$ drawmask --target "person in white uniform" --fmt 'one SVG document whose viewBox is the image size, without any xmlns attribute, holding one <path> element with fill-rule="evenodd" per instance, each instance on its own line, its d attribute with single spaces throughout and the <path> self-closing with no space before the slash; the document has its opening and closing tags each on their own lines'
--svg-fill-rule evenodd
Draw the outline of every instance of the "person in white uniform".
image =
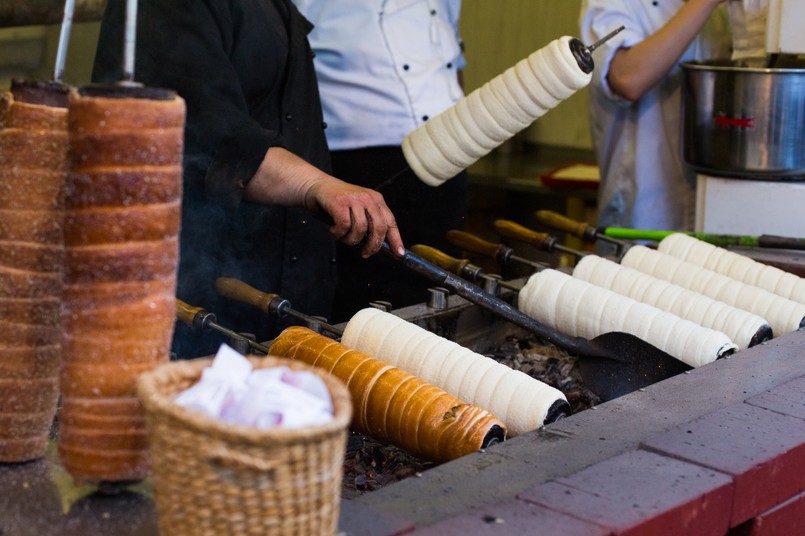
<svg viewBox="0 0 805 536">
<path fill-rule="evenodd" d="M 380 191 L 395 215 L 401 232 L 408 244 L 426 244 L 454 255 L 459 254 L 445 239 L 446 230 L 463 228 L 467 202 L 467 180 L 465 172 L 436 188 L 423 184 L 408 167 L 400 147 L 406 135 L 463 98 L 460 75 L 464 60 L 458 26 L 461 0 L 293 0 L 300 11 L 315 26 L 308 37 L 312 46 L 326 126 L 325 132 L 332 155 L 334 175 L 349 182 Z M 333 321 L 343 321 L 372 301 L 388 301 L 396 308 L 426 301 L 430 282 L 386 258 L 364 259 L 348 248 L 338 248 L 338 276 Z"/>
<path fill-rule="evenodd" d="M 598 225 L 604 227 L 623 227 L 649 229 L 693 230 L 695 211 L 695 175 L 683 165 L 680 153 L 682 62 L 729 57 L 731 40 L 726 12 L 721 5 L 726 0 L 582 0 L 580 21 L 582 39 L 590 44 L 622 25 L 626 28 L 594 53 L 596 66 L 590 86 L 590 121 L 592 138 L 601 172 L 598 200 Z"/>
</svg>

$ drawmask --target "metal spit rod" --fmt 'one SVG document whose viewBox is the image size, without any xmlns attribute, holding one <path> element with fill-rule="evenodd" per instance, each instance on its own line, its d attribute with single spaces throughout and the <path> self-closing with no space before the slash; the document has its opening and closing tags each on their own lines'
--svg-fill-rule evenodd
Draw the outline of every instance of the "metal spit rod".
<svg viewBox="0 0 805 536">
<path fill-rule="evenodd" d="M 289 300 L 278 296 L 272 302 L 271 309 L 276 311 L 277 317 L 282 318 L 288 316 L 292 316 L 304 322 L 315 331 L 320 329 L 339 337 L 343 336 L 343 331 L 328 323 L 321 318 L 309 315 L 293 309 Z"/>
<path fill-rule="evenodd" d="M 557 239 L 546 233 L 537 232 L 509 220 L 499 219 L 493 222 L 496 231 L 503 236 L 528 243 L 546 252 L 554 252 L 558 251 L 570 254 L 578 258 L 588 254 L 574 249 L 569 248 L 558 243 Z"/>
<path fill-rule="evenodd" d="M 623 30 L 626 26 L 622 26 L 611 32 L 600 40 L 593 44 L 588 46 L 578 39 L 574 38 L 570 40 L 569 47 L 581 71 L 588 74 L 592 72 L 595 68 L 594 61 L 592 57 L 592 52 L 597 48 Z"/>
<path fill-rule="evenodd" d="M 54 67 L 53 80 L 59 82 L 63 79 L 65 69 L 68 46 L 71 33 L 73 19 L 75 8 L 75 0 L 66 0 L 64 7 L 64 13 L 59 38 L 56 58 Z"/>
<path fill-rule="evenodd" d="M 123 75 L 121 83 L 125 85 L 134 84 L 135 59 L 136 41 L 137 17 L 138 0 L 127 0 L 127 6 L 125 23 L 124 42 Z"/>
<path fill-rule="evenodd" d="M 225 337 L 230 345 L 237 351 L 245 355 L 250 348 L 266 354 L 270 353 L 268 347 L 255 341 L 244 335 L 236 332 L 218 324 L 216 316 L 202 308 L 197 306 L 192 306 L 177 298 L 176 301 L 176 313 L 178 319 L 194 330 L 203 333 L 213 331 L 217 332 Z"/>
<path fill-rule="evenodd" d="M 556 345 L 581 355 L 597 355 L 598 351 L 592 348 L 589 340 L 564 335 L 548 327 L 511 306 L 496 296 L 486 292 L 476 285 L 441 268 L 407 251 L 402 258 L 391 252 L 389 244 L 385 240 L 382 244 L 381 251 L 396 262 L 427 278 L 441 286 L 447 288 L 468 301 L 495 313 L 516 325 Z"/>
<path fill-rule="evenodd" d="M 616 35 L 625 29 L 625 25 L 623 25 L 611 32 L 598 41 L 591 45 L 587 46 L 587 50 L 590 54 L 596 49 Z"/>
<path fill-rule="evenodd" d="M 470 259 L 457 259 L 447 254 L 436 248 L 424 245 L 417 244 L 410 247 L 411 252 L 436 265 L 456 275 L 472 281 L 483 281 L 485 284 L 489 279 L 493 279 L 495 285 L 515 291 L 521 290 L 521 286 L 510 283 L 495 276 L 485 273 L 481 267 L 471 264 Z"/>
<path fill-rule="evenodd" d="M 521 257 L 516 255 L 513 248 L 507 246 L 501 243 L 492 243 L 466 231 L 458 230 L 449 230 L 446 234 L 447 240 L 454 246 L 473 253 L 484 255 L 503 264 L 507 264 L 514 262 L 530 267 L 538 271 L 550 267 L 548 264 L 535 261 Z"/>
<path fill-rule="evenodd" d="M 555 212 L 547 210 L 540 210 L 535 213 L 536 218 L 541 224 L 559 231 L 566 232 L 581 239 L 589 242 L 593 242 L 597 240 L 605 241 L 615 245 L 617 249 L 616 256 L 620 256 L 631 246 L 622 240 L 607 236 L 602 229 L 597 228 L 584 222 L 578 222 Z"/>
<path fill-rule="evenodd" d="M 286 299 L 276 294 L 263 292 L 235 278 L 219 277 L 215 283 L 216 291 L 222 296 L 254 306 L 268 314 L 273 314 L 280 318 L 290 315 L 307 323 L 309 327 L 314 326 L 322 329 L 339 337 L 343 334 L 342 330 L 331 325 L 319 318 L 308 315 L 293 309 L 290 302 Z"/>
</svg>

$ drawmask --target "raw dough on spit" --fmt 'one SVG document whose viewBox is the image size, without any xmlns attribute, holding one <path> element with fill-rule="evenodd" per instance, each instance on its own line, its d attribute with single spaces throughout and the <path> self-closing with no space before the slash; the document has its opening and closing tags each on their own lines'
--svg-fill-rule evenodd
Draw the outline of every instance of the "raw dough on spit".
<svg viewBox="0 0 805 536">
<path fill-rule="evenodd" d="M 506 423 L 509 435 L 513 436 L 537 429 L 543 425 L 550 409 L 558 401 L 568 402 L 562 392 L 521 372 L 517 371 L 406 321 L 392 314 L 373 308 L 366 308 L 356 313 L 348 322 L 341 339 L 343 344 L 389 363 L 419 377 L 468 403 L 485 409 Z M 411 324 L 419 332 L 418 336 L 408 340 L 407 347 L 393 347 L 384 345 L 381 352 L 374 354 L 368 350 L 378 347 L 374 341 L 385 338 L 381 333 L 388 333 L 399 324 Z M 416 355 L 405 354 L 408 348 L 428 350 Z M 450 371 L 446 383 L 438 381 L 440 373 Z M 527 402 L 527 406 L 513 403 L 513 398 Z M 477 372 L 483 366 L 483 375 Z M 446 359 L 455 363 L 443 363 Z"/>
</svg>

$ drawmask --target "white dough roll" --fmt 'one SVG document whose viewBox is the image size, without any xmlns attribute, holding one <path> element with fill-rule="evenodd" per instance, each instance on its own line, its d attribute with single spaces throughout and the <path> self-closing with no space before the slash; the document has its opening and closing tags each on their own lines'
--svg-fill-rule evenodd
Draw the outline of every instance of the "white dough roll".
<svg viewBox="0 0 805 536">
<path fill-rule="evenodd" d="M 466 380 L 466 388 L 468 389 L 473 385 L 477 385 L 480 380 L 481 382 L 483 377 L 474 377 L 469 372 L 465 373 L 464 369 L 471 371 L 475 369 L 481 369 L 492 360 L 461 346 L 462 353 L 455 357 L 453 365 L 450 369 L 443 377 L 443 383 L 446 389 L 450 389 L 456 392 L 460 392 Z"/>
<path fill-rule="evenodd" d="M 444 139 L 438 145 L 434 142 L 428 130 L 423 128 L 415 131 L 416 135 L 410 135 L 403 140 L 403 150 L 406 154 L 406 161 L 414 173 L 422 180 L 432 186 L 437 186 L 444 182 L 432 177 L 453 176 L 465 168 L 451 163 L 451 160 L 461 160 L 459 136 Z M 452 155 L 447 159 L 442 152 L 442 147 Z M 463 137 L 470 137 L 462 131 Z M 429 179 L 422 179 L 423 175 Z"/>
<path fill-rule="evenodd" d="M 418 370 L 422 363 L 426 358 L 441 341 L 438 339 L 422 338 L 419 332 L 411 342 L 408 348 L 403 348 L 399 350 L 399 362 L 398 367 L 404 370 Z"/>
<path fill-rule="evenodd" d="M 474 112 L 470 105 L 472 94 L 471 94 L 449 109 L 453 111 L 459 130 L 455 131 L 456 143 L 463 144 L 476 144 L 483 148 L 485 155 L 499 144 L 498 140 L 482 130 L 479 123 L 474 116 Z"/>
<path fill-rule="evenodd" d="M 366 308 L 356 313 L 346 325 L 341 341 L 345 345 L 382 360 L 419 377 L 468 403 L 485 409 L 506 423 L 509 435 L 513 436 L 537 429 L 545 423 L 551 412 L 560 409 L 567 411 L 567 400 L 562 392 L 538 380 L 461 346 L 394 315 L 374 308 Z M 417 335 L 407 341 L 404 347 L 383 343 L 391 338 L 390 332 L 399 333 L 402 325 L 411 326 L 417 331 Z"/>
<path fill-rule="evenodd" d="M 527 95 L 529 100 L 538 105 L 542 109 L 546 111 L 552 109 L 559 104 L 560 99 L 556 97 L 547 90 L 544 83 L 533 70 L 527 58 L 515 64 L 513 68 L 518 80 L 520 80 Z M 539 58 L 539 52 L 533 53 Z"/>
<path fill-rule="evenodd" d="M 531 395 L 531 391 L 530 387 L 534 379 L 526 374 L 500 365 L 507 369 L 497 383 L 488 403 L 497 407 L 502 414 L 505 414 L 511 418 L 512 413 L 517 414 L 519 411 L 519 406 L 511 404 L 512 400 L 516 398 L 518 393 L 523 393 L 519 396 Z"/>
<path fill-rule="evenodd" d="M 544 324 L 566 335 L 590 339 L 612 331 L 629 333 L 640 338 L 693 367 L 701 366 L 737 349 L 736 345 L 722 332 L 700 326 L 654 307 L 555 270 L 545 269 L 532 275 L 518 294 L 518 308 Z"/>
<path fill-rule="evenodd" d="M 771 328 L 766 320 L 757 315 L 672 283 L 595 255 L 587 255 L 579 261 L 572 272 L 574 277 L 613 291 L 619 294 L 656 307 L 702 326 L 723 332 L 742 349 L 758 343 L 771 337 Z"/>
<path fill-rule="evenodd" d="M 468 373 L 461 376 L 459 380 L 454 379 L 448 380 L 447 387 L 455 387 L 456 391 L 468 392 L 474 388 L 477 392 L 477 387 L 482 384 L 487 375 L 494 369 L 495 362 L 490 359 L 478 359 L 472 365 L 467 367 Z"/>
<path fill-rule="evenodd" d="M 383 353 L 391 351 L 395 348 L 403 348 L 409 345 L 410 343 L 418 334 L 416 326 L 410 323 L 398 324 L 391 327 L 383 341 L 377 348 L 376 353 Z"/>
<path fill-rule="evenodd" d="M 424 357 L 418 370 L 411 372 L 421 378 L 433 378 L 427 382 L 440 386 L 444 385 L 444 380 L 440 375 L 441 372 L 447 373 L 456 363 L 454 355 L 455 350 L 462 350 L 460 346 L 447 339 L 441 339 L 439 344 L 435 346 L 429 355 Z M 438 356 L 438 360 L 429 356 Z"/>
<path fill-rule="evenodd" d="M 481 381 L 473 387 L 471 386 L 468 391 L 474 398 L 478 400 L 479 407 L 490 407 L 494 404 L 498 409 L 505 410 L 502 398 L 496 398 L 501 389 L 501 383 L 505 383 L 504 380 L 508 375 L 508 371 L 500 367 L 493 366 L 487 373 Z"/>
<path fill-rule="evenodd" d="M 528 66 L 534 71 L 534 75 L 539 83 L 527 89 L 532 91 L 541 90 L 536 94 L 535 99 L 547 108 L 552 108 L 574 93 L 571 89 L 564 85 L 558 73 L 553 70 L 557 63 L 553 61 L 553 56 L 542 49 L 537 51 L 528 58 Z"/>
<path fill-rule="evenodd" d="M 459 143 L 458 139 L 453 126 L 453 122 L 446 120 L 437 122 L 428 122 L 425 126 L 428 135 L 428 139 L 445 157 L 450 163 L 460 169 L 464 167 L 467 161 L 471 162 L 478 158 L 477 153 L 483 155 L 485 151 L 480 145 L 474 144 Z"/>
<path fill-rule="evenodd" d="M 493 143 L 492 148 L 496 147 L 516 133 L 519 130 L 506 130 L 498 117 L 493 115 L 493 111 L 488 108 L 484 101 L 494 100 L 494 95 L 490 98 L 484 98 L 483 93 L 492 94 L 487 84 L 469 94 L 464 100 L 466 106 L 460 109 L 466 110 L 469 114 L 468 118 L 477 125 L 479 132 L 481 133 Z"/>
<path fill-rule="evenodd" d="M 399 324 L 394 323 L 386 317 L 377 317 L 372 327 L 367 323 L 356 322 L 346 327 L 349 331 L 351 337 L 361 341 L 361 351 L 366 354 L 374 357 L 378 357 L 378 352 L 383 341 L 391 332 L 394 327 Z M 344 339 L 347 330 L 342 336 L 342 342 L 350 346 Z M 365 313 L 362 318 L 371 316 L 369 313 Z M 352 346 L 353 350 L 356 347 Z"/>
<path fill-rule="evenodd" d="M 716 272 L 662 252 L 653 250 L 644 246 L 632 246 L 621 259 L 621 264 L 700 293 L 733 306 L 750 312 L 767 320 L 775 336 L 795 331 L 805 324 L 805 304 L 788 299 L 756 286 L 750 285 Z"/>
<path fill-rule="evenodd" d="M 511 104 L 501 100 L 498 93 L 493 90 L 490 82 L 487 82 L 484 89 L 478 92 L 479 98 L 491 117 L 495 120 L 506 134 L 504 140 L 509 138 L 511 132 L 517 133 L 531 123 L 531 118 L 524 114 L 522 110 L 512 109 Z"/>
<path fill-rule="evenodd" d="M 488 153 L 490 149 L 477 141 L 473 137 L 468 134 L 467 130 L 458 115 L 458 108 L 452 107 L 443 112 L 444 120 L 436 121 L 428 121 L 425 125 L 425 129 L 427 129 L 432 137 L 445 134 L 440 133 L 439 125 L 444 125 L 449 135 L 447 142 L 459 147 L 463 153 L 467 155 L 468 159 L 463 161 L 475 162 L 475 161 Z"/>
<path fill-rule="evenodd" d="M 786 298 L 805 304 L 805 279 L 776 267 L 764 264 L 748 257 L 687 235 L 682 233 L 674 233 L 661 240 L 658 245 L 658 250 L 662 252 L 733 278 L 748 284 L 759 287 Z"/>
<path fill-rule="evenodd" d="M 570 48 L 572 37 L 564 36 L 547 44 L 471 93 L 454 105 L 411 132 L 403 141 L 402 148 L 407 162 L 416 175 L 428 185 L 436 186 L 448 180 L 541 116 L 590 82 L 592 75 L 581 70 Z M 449 122 L 449 126 L 429 126 L 433 123 Z M 485 152 L 472 158 L 467 157 L 478 152 L 480 146 Z M 438 142 L 434 137 L 437 133 L 439 137 Z M 450 120 L 448 114 L 455 115 Z"/>
<path fill-rule="evenodd" d="M 503 76 L 498 76 L 487 82 L 490 90 L 481 97 L 486 99 L 492 96 L 505 109 L 510 121 L 521 125 L 520 129 L 514 129 L 517 131 L 529 125 L 532 121 L 533 115 L 529 114 L 525 108 L 518 103 L 518 94 L 511 91 Z M 541 112 L 539 107 L 534 109 Z M 525 93 L 523 98 L 528 97 Z"/>
<path fill-rule="evenodd" d="M 573 92 L 570 88 L 579 88 L 588 84 L 591 79 L 592 75 L 581 70 L 578 65 L 578 61 L 572 51 L 571 45 L 572 37 L 565 36 L 553 42 L 551 46 L 542 48 L 548 61 L 547 65 L 540 65 L 540 71 L 535 64 L 535 72 L 541 74 L 547 67 L 560 79 L 561 85 L 564 89 L 565 93 L 563 98 L 569 97 Z"/>
<path fill-rule="evenodd" d="M 535 117 L 540 117 L 548 111 L 549 107 L 544 106 L 540 101 L 536 101 L 526 89 L 529 85 L 534 83 L 533 72 L 528 69 L 529 78 L 526 80 L 521 79 L 517 69 L 513 67 L 507 70 L 501 75 L 493 79 L 489 82 L 490 90 L 500 93 L 501 97 L 507 96 L 511 99 L 509 102 L 514 105 L 526 116 L 531 120 Z M 520 62 L 527 62 L 527 58 Z"/>
</svg>

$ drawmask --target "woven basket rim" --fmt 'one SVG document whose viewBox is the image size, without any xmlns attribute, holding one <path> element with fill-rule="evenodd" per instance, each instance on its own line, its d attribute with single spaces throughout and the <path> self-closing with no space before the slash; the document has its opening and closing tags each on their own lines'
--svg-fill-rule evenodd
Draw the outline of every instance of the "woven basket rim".
<svg viewBox="0 0 805 536">
<path fill-rule="evenodd" d="M 341 432 L 348 426 L 352 415 L 352 405 L 349 391 L 343 382 L 323 369 L 287 358 L 276 356 L 257 356 L 251 355 L 247 358 L 255 368 L 286 366 L 294 370 L 304 370 L 312 372 L 322 378 L 332 398 L 334 411 L 333 420 L 322 425 L 297 428 L 260 428 L 228 423 L 191 409 L 180 406 L 173 401 L 173 397 L 190 384 L 177 387 L 178 383 L 188 381 L 195 384 L 204 369 L 212 364 L 213 356 L 167 363 L 140 375 L 137 382 L 137 394 L 147 412 L 158 418 L 171 418 L 198 432 L 232 442 L 255 444 L 270 442 L 275 444 L 309 442 L 315 441 L 322 437 Z"/>
</svg>

